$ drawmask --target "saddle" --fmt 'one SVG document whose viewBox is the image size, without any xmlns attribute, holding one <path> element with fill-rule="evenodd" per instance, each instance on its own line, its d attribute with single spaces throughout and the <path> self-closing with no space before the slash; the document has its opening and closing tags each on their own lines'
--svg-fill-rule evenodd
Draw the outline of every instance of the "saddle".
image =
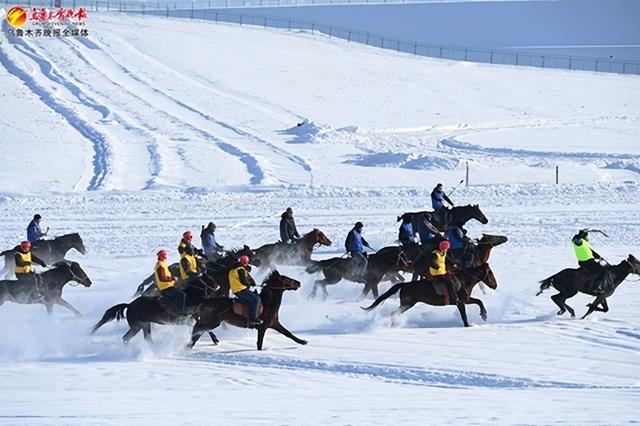
<svg viewBox="0 0 640 426">
<path fill-rule="evenodd" d="M 238 315 L 243 317 L 249 320 L 249 306 L 247 302 L 243 300 L 238 298 L 233 298 L 233 312 Z M 263 305 L 261 302 L 258 309 L 258 318 L 262 317 L 263 311 Z"/>
</svg>

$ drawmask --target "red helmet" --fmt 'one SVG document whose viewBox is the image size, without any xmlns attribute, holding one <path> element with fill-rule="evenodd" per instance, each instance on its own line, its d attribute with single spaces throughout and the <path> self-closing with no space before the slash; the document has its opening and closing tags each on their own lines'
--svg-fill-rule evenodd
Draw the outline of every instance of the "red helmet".
<svg viewBox="0 0 640 426">
<path fill-rule="evenodd" d="M 445 251 L 449 249 L 450 247 L 450 243 L 448 240 L 444 240 L 440 242 L 438 247 L 440 251 Z"/>
<path fill-rule="evenodd" d="M 245 255 L 243 255 L 239 257 L 239 263 L 243 266 L 247 266 L 249 263 L 249 257 Z"/>
<path fill-rule="evenodd" d="M 20 246 L 23 251 L 27 251 L 31 249 L 31 242 L 29 241 L 25 241 L 21 242 Z"/>
<path fill-rule="evenodd" d="M 183 238 L 188 241 L 191 241 L 193 236 L 191 232 L 192 231 L 187 231 L 183 233 Z"/>
<path fill-rule="evenodd" d="M 168 254 L 169 253 L 165 250 L 160 250 L 157 254 L 158 261 L 159 260 L 167 260 Z"/>
</svg>

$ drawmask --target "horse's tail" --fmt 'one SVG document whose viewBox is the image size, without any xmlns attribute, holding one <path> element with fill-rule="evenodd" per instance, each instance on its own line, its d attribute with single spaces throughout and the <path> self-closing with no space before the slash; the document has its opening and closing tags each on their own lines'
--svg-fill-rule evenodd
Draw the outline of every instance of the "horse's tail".
<svg viewBox="0 0 640 426">
<path fill-rule="evenodd" d="M 373 303 L 373 304 L 368 307 L 361 307 L 362 310 L 368 311 L 372 310 L 383 302 L 388 298 L 399 291 L 404 285 L 409 284 L 407 283 L 398 283 L 393 286 L 387 291 L 376 299 Z"/>
<path fill-rule="evenodd" d="M 536 296 L 539 296 L 545 290 L 550 288 L 553 284 L 554 279 L 555 279 L 558 274 L 556 274 L 541 281 L 540 282 L 540 289 L 538 293 L 536 293 Z"/>
<path fill-rule="evenodd" d="M 321 269 L 321 262 L 312 260 L 311 263 L 311 265 L 306 268 L 305 271 L 306 272 L 312 274 L 310 273 L 314 273 Z"/>
<path fill-rule="evenodd" d="M 137 288 L 135 293 L 134 293 L 133 297 L 137 297 L 142 296 L 143 293 L 146 286 L 152 283 L 153 279 L 153 275 L 151 275 L 145 279 Z"/>
<path fill-rule="evenodd" d="M 108 322 L 115 320 L 120 320 L 124 319 L 125 315 L 124 310 L 130 305 L 126 303 L 122 303 L 114 306 L 108 309 L 104 314 L 102 318 L 92 329 L 91 334 L 94 334 L 100 327 Z"/>
</svg>

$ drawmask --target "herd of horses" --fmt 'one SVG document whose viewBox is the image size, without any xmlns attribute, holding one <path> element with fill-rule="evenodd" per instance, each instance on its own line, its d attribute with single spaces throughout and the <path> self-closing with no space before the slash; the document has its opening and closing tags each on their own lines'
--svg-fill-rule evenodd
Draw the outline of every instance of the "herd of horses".
<svg viewBox="0 0 640 426">
<path fill-rule="evenodd" d="M 319 229 L 314 229 L 292 244 L 268 244 L 254 250 L 248 247 L 226 251 L 222 257 L 212 262 L 201 256 L 198 261 L 202 273 L 196 280 L 176 283 L 186 294 L 187 315 L 177 315 L 153 284 L 153 276 L 147 277 L 137 288 L 132 302 L 119 304 L 109 308 L 93 328 L 92 334 L 109 321 L 126 319 L 129 327 L 122 340 L 126 343 L 142 330 L 145 339 L 151 342 L 151 324 L 182 324 L 193 321 L 190 348 L 207 332 L 214 344 L 220 342 L 213 331 L 223 323 L 239 327 L 249 328 L 246 304 L 229 297 L 228 271 L 237 264 L 239 256 L 248 256 L 251 266 L 271 269 L 260 289 L 262 324 L 256 327 L 258 335 L 257 348 L 262 349 L 266 329 L 272 329 L 300 344 L 307 344 L 306 340 L 298 338 L 281 324 L 278 313 L 285 291 L 300 289 L 300 281 L 281 274 L 275 268 L 280 265 L 302 266 L 309 274 L 320 273 L 324 276 L 316 280 L 309 297 L 314 298 L 320 289 L 324 299 L 328 296 L 327 287 L 343 280 L 364 284 L 361 299 L 372 293 L 375 301 L 363 310 L 372 310 L 398 292 L 400 305 L 395 314 L 403 313 L 419 302 L 440 307 L 453 304 L 446 285 L 428 275 L 431 253 L 438 243 L 437 238 L 433 243 L 409 248 L 398 246 L 385 247 L 370 255 L 364 275 L 357 274 L 350 259 L 343 256 L 317 261 L 311 258 L 315 247 L 332 245 L 332 241 Z M 54 305 L 64 306 L 80 317 L 80 312 L 62 298 L 62 287 L 71 282 L 88 287 L 93 283 L 79 264 L 64 258 L 71 248 L 85 255 L 86 249 L 79 234 L 75 233 L 34 243 L 31 250 L 51 267 L 30 284 L 9 280 L 0 281 L 0 306 L 6 301 L 24 304 L 44 304 L 50 315 Z M 552 286 L 559 292 L 550 298 L 559 306 L 558 316 L 568 311 L 574 317 L 576 312 L 565 301 L 580 292 L 595 296 L 583 318 L 595 311 L 608 312 L 607 299 L 630 273 L 640 274 L 640 261 L 630 254 L 626 260 L 608 267 L 611 278 L 603 295 L 591 292 L 590 275 L 581 269 L 566 269 L 542 281 L 538 295 Z M 476 304 L 483 320 L 487 320 L 487 311 L 482 301 L 471 296 L 474 287 L 481 282 L 492 289 L 497 289 L 497 281 L 488 263 L 492 249 L 507 242 L 507 237 L 484 234 L 476 243 L 471 262 L 462 267 L 451 264 L 451 278 L 458 284 L 457 307 L 464 326 L 469 326 L 465 305 Z M 437 231 L 445 230 L 450 224 L 462 225 L 473 218 L 484 225 L 489 221 L 477 205 L 456 207 L 439 215 L 428 212 L 404 213 L 398 220 L 408 218 L 417 226 L 426 222 Z M 5 259 L 3 273 L 8 276 L 13 270 L 15 248 L 0 253 Z M 392 286 L 380 296 L 377 286 L 384 281 L 392 281 Z M 169 267 L 176 277 L 180 276 L 176 262 Z M 412 273 L 412 281 L 404 282 L 403 273 Z"/>
</svg>

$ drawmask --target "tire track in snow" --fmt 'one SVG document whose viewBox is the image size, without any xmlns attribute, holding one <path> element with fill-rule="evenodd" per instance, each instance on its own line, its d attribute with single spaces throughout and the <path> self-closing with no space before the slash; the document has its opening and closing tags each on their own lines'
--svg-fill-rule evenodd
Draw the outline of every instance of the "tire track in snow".
<svg viewBox="0 0 640 426">
<path fill-rule="evenodd" d="M 285 150 L 280 148 L 260 137 L 224 121 L 221 121 L 210 115 L 206 114 L 200 110 L 189 105 L 166 92 L 158 88 L 130 70 L 123 65 L 107 52 L 96 44 L 92 42 L 93 49 L 98 49 L 132 79 L 137 82 L 149 88 L 152 92 L 161 96 L 167 99 L 171 102 L 192 113 L 199 116 L 203 119 L 235 134 L 265 147 L 270 151 L 301 168 L 310 176 L 309 180 L 311 184 L 313 183 L 310 165 L 302 158 Z M 241 103 L 251 109 L 255 109 L 243 101 L 239 101 L 233 96 L 226 95 L 217 91 L 212 91 L 216 94 L 230 99 L 235 102 Z M 164 68 L 181 79 L 191 82 L 189 78 L 162 64 Z M 231 145 L 226 146 L 235 152 L 243 152 Z M 134 48 L 135 52 L 147 58 L 147 55 Z M 203 87 L 203 84 L 198 82 L 193 82 L 199 85 Z M 210 90 L 206 85 L 203 88 Z M 256 158 L 256 166 L 258 162 Z"/>
<path fill-rule="evenodd" d="M 92 144 L 94 150 L 93 163 L 93 175 L 86 190 L 92 191 L 100 189 L 110 173 L 109 164 L 110 151 L 106 136 L 78 115 L 77 111 L 66 105 L 36 81 L 34 77 L 18 66 L 14 61 L 10 59 L 7 51 L 0 49 L 0 62 L 9 73 L 17 77 L 52 110 L 61 115 L 66 121 Z M 43 75 L 53 81 L 57 78 L 53 73 L 53 67 L 51 63 L 37 54 L 23 41 L 17 38 L 12 38 L 12 44 L 16 50 L 30 57 L 39 67 Z M 98 107 L 97 111 L 101 112 Z"/>
<path fill-rule="evenodd" d="M 461 370 L 425 368 L 397 365 L 351 362 L 330 362 L 318 360 L 307 360 L 269 356 L 203 352 L 199 352 L 187 357 L 178 357 L 179 360 L 211 363 L 235 366 L 267 368 L 297 371 L 317 372 L 335 375 L 397 382 L 416 385 L 451 388 L 469 388 L 514 389 L 522 390 L 529 389 L 633 389 L 633 387 L 617 386 L 604 386 L 576 383 L 539 380 Z"/>
<path fill-rule="evenodd" d="M 250 154 L 204 130 L 195 125 L 184 120 L 155 105 L 129 88 L 117 82 L 111 77 L 90 61 L 82 51 L 75 46 L 71 46 L 83 61 L 91 66 L 113 84 L 123 89 L 132 96 L 168 118 L 178 120 L 182 123 L 184 127 L 188 128 L 226 153 L 236 157 L 243 163 L 251 176 L 250 181 L 251 184 L 261 184 L 265 177 L 265 174 L 257 159 Z M 165 97 L 180 107 L 185 108 L 179 102 L 165 94 L 148 83 L 140 79 L 131 71 L 117 61 L 96 43 L 92 42 L 89 45 L 82 43 L 91 50 L 97 50 L 113 63 L 123 74 L 138 83 L 143 85 L 153 92 Z"/>
</svg>

